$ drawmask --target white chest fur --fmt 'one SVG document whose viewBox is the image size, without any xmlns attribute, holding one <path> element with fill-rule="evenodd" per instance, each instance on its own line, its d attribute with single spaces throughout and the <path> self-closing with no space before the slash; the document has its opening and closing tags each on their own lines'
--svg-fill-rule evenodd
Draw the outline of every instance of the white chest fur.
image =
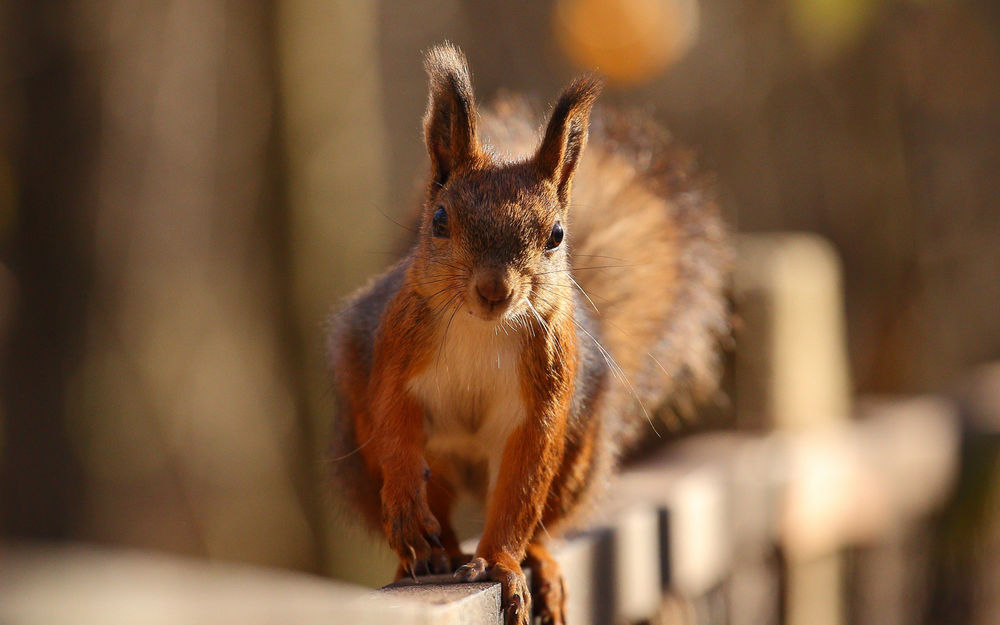
<svg viewBox="0 0 1000 625">
<path fill-rule="evenodd" d="M 492 324 L 468 317 L 463 319 L 456 318 L 441 341 L 427 368 L 411 380 L 408 387 L 427 412 L 428 450 L 461 458 L 470 462 L 486 462 L 488 467 L 489 491 L 494 485 L 504 447 L 510 435 L 526 418 L 519 373 L 522 338 L 519 332 L 510 330 L 497 332 Z"/>
</svg>

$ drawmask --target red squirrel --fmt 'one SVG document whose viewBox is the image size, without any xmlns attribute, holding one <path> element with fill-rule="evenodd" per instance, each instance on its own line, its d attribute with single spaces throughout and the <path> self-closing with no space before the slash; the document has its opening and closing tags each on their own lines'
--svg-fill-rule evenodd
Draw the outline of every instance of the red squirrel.
<svg viewBox="0 0 1000 625">
<path fill-rule="evenodd" d="M 422 125 L 431 167 L 416 240 L 408 256 L 349 298 L 343 310 L 331 319 L 328 346 L 339 410 L 334 430 L 334 474 L 345 495 L 372 528 L 382 532 L 401 561 L 396 575 L 450 572 L 463 581 L 499 580 L 506 623 L 527 624 L 533 607 L 544 623 L 565 623 L 565 590 L 560 569 L 546 548 L 547 539 L 570 526 L 607 483 L 623 450 L 652 425 L 648 410 L 665 402 L 701 397 L 715 388 L 720 361 L 717 346 L 729 330 L 725 292 L 729 259 L 728 234 L 718 208 L 687 155 L 660 126 L 640 115 L 591 110 L 603 84 L 593 76 L 578 77 L 560 96 L 539 139 L 531 107 L 513 98 L 478 111 L 464 54 L 447 42 L 428 51 L 429 103 Z M 474 556 L 463 556 L 449 518 L 457 493 L 470 492 L 485 502 L 485 525 Z M 527 587 L 522 564 L 532 567 L 532 590 Z"/>
</svg>

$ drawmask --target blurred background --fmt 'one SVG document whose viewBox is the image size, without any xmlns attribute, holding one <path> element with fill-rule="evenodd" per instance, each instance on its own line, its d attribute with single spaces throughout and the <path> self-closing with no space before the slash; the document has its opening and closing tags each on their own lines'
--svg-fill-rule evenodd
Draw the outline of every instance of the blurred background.
<svg viewBox="0 0 1000 625">
<path fill-rule="evenodd" d="M 349 531 L 326 492 L 322 461 L 332 407 L 323 359 L 322 319 L 341 298 L 389 263 L 410 234 L 405 227 L 426 165 L 420 123 L 426 98 L 421 52 L 447 38 L 467 52 L 481 103 L 502 89 L 529 92 L 550 103 L 572 75 L 596 67 L 609 77 L 602 103 L 643 107 L 654 113 L 715 172 L 724 206 L 740 231 L 806 230 L 828 237 L 842 258 L 852 388 L 862 394 L 943 391 L 970 365 L 1000 357 L 1000 5 L 994 0 L 686 0 L 404 1 L 132 2 L 3 0 L 0 4 L 0 502 L 4 539 L 81 540 L 289 568 L 380 585 L 391 575 L 391 560 L 379 543 Z"/>
</svg>

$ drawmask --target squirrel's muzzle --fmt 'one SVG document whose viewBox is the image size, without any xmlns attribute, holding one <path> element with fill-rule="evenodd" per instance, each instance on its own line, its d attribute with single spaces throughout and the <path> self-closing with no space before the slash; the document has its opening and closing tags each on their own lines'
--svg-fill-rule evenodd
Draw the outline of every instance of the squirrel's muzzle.
<svg viewBox="0 0 1000 625">
<path fill-rule="evenodd" d="M 509 300 L 512 294 L 512 289 L 509 283 L 501 277 L 495 276 L 480 278 L 476 284 L 476 291 L 485 304 L 495 306 L 504 303 Z"/>
<path fill-rule="evenodd" d="M 493 317 L 503 314 L 510 304 L 514 293 L 513 280 L 500 271 L 491 270 L 480 273 L 475 279 L 473 291 L 479 305 L 485 317 Z"/>
</svg>

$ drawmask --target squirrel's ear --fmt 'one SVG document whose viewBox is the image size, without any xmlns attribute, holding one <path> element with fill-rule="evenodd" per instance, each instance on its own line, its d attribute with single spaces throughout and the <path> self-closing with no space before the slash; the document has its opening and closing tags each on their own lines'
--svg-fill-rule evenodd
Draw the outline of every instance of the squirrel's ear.
<svg viewBox="0 0 1000 625">
<path fill-rule="evenodd" d="M 571 181 L 580 157 L 586 145 L 591 109 L 603 86 L 603 82 L 597 76 L 585 75 L 574 80 L 565 90 L 554 108 L 541 144 L 535 156 L 536 163 L 543 176 L 549 178 L 556 184 L 560 201 L 564 206 L 568 203 Z"/>
<path fill-rule="evenodd" d="M 429 102 L 424 118 L 424 136 L 431 162 L 433 181 L 442 186 L 457 166 L 475 157 L 479 151 L 476 124 L 476 113 L 469 69 L 464 54 L 455 46 L 447 42 L 431 49 L 426 55 L 424 64 L 429 80 Z"/>
</svg>

